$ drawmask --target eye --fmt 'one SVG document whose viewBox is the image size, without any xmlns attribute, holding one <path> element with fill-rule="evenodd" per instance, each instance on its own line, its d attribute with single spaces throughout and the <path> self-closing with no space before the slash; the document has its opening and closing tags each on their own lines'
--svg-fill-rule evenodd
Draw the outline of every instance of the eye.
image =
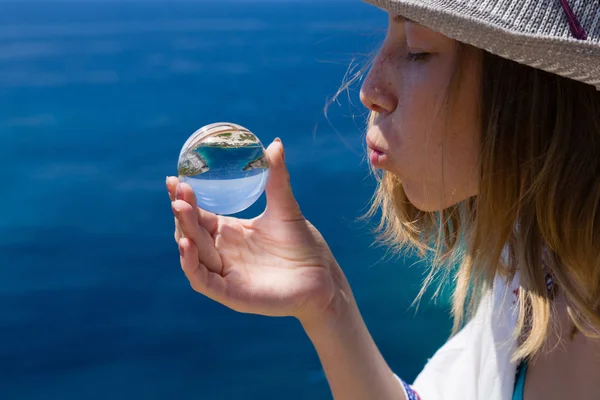
<svg viewBox="0 0 600 400">
<path fill-rule="evenodd" d="M 431 53 L 411 53 L 409 52 L 406 56 L 406 60 L 409 61 L 413 62 L 422 61 L 426 59 L 430 54 Z"/>
</svg>

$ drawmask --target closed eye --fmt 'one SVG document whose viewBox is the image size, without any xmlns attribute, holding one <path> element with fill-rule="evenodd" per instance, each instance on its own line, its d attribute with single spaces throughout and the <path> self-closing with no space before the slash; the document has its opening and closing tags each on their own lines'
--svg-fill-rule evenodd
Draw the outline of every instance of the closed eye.
<svg viewBox="0 0 600 400">
<path fill-rule="evenodd" d="M 430 53 L 423 52 L 421 53 L 411 53 L 409 52 L 406 56 L 407 61 L 422 61 L 426 59 L 430 54 Z"/>
</svg>

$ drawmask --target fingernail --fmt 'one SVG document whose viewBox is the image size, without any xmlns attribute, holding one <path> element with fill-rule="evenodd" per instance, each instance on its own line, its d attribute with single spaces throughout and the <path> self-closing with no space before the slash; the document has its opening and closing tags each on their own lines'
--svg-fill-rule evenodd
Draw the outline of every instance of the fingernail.
<svg viewBox="0 0 600 400">
<path fill-rule="evenodd" d="M 176 199 L 179 200 L 183 200 L 183 196 L 180 183 L 178 184 L 176 188 Z"/>
<path fill-rule="evenodd" d="M 282 143 L 281 139 L 278 137 L 277 137 L 273 140 L 280 143 Z"/>
<path fill-rule="evenodd" d="M 175 216 L 175 217 L 179 219 L 180 215 L 180 210 L 176 208 L 173 204 L 172 202 L 172 211 Z"/>
</svg>

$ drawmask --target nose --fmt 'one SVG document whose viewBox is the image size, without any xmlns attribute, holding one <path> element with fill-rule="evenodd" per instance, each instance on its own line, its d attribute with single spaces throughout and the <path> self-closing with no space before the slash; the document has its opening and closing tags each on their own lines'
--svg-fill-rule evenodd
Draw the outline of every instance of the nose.
<svg viewBox="0 0 600 400">
<path fill-rule="evenodd" d="M 391 114 L 396 108 L 398 103 L 396 94 L 394 92 L 394 87 L 392 77 L 388 71 L 385 60 L 379 54 L 374 62 L 361 87 L 360 94 L 360 99 L 364 106 L 370 110 L 379 114 Z"/>
</svg>

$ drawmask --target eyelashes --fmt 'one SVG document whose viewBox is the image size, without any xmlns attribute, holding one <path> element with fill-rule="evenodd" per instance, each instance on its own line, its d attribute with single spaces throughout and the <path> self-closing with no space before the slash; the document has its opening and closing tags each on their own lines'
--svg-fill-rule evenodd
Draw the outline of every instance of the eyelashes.
<svg viewBox="0 0 600 400">
<path fill-rule="evenodd" d="M 430 53 L 411 53 L 409 52 L 406 56 L 406 60 L 412 62 L 423 61 L 429 57 Z"/>
</svg>

